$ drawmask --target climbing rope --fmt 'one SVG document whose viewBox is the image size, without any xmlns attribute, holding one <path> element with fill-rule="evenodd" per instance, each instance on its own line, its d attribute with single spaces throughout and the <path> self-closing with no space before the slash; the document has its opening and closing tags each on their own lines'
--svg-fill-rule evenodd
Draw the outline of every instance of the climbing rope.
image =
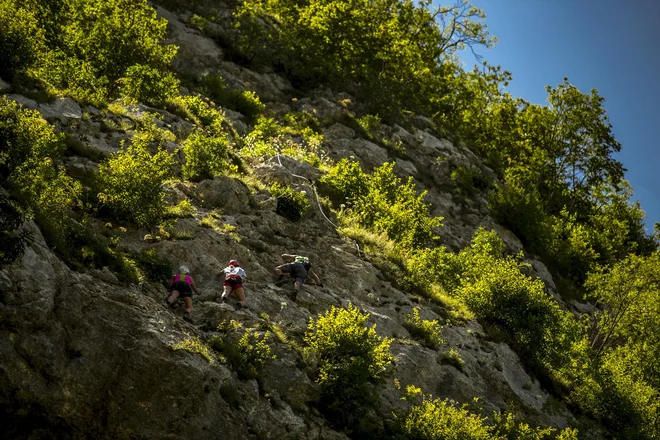
<svg viewBox="0 0 660 440">
<path fill-rule="evenodd" d="M 319 210 L 324 218 L 344 237 L 350 240 L 355 244 L 358 254 L 359 258 L 362 258 L 360 247 L 357 241 L 340 232 L 339 227 L 332 222 L 324 212 L 322 207 L 318 193 L 315 186 L 314 182 L 307 178 L 303 176 L 295 174 L 289 171 L 281 162 L 279 149 L 276 149 L 277 159 L 280 166 L 289 172 L 290 175 L 304 180 L 314 193 L 317 203 Z"/>
</svg>

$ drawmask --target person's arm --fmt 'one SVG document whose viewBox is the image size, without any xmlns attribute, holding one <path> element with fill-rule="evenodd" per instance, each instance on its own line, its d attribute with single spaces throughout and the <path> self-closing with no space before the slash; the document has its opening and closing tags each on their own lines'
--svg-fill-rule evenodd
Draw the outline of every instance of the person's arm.
<svg viewBox="0 0 660 440">
<path fill-rule="evenodd" d="M 240 270 L 240 276 L 245 279 L 246 277 L 247 279 L 247 276 L 245 271 L 242 267 Z"/>
<path fill-rule="evenodd" d="M 288 263 L 295 261 L 296 255 L 286 254 L 282 254 L 281 256 L 284 261 Z"/>
<path fill-rule="evenodd" d="M 197 287 L 195 282 L 193 278 L 191 276 L 191 286 L 196 294 L 200 295 L 200 291 Z"/>
<path fill-rule="evenodd" d="M 311 269 L 307 272 L 314 278 L 316 284 L 320 286 L 322 286 L 322 284 L 319 277 L 318 276 L 313 270 L 313 269 L 309 268 Z"/>
</svg>

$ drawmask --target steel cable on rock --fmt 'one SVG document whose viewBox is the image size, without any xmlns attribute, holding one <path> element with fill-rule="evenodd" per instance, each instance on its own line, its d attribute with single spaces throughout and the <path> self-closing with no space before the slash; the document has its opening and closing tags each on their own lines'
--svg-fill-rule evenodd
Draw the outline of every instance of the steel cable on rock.
<svg viewBox="0 0 660 440">
<path fill-rule="evenodd" d="M 350 240 L 355 244 L 358 254 L 359 258 L 362 258 L 361 251 L 360 247 L 357 241 L 340 232 L 339 227 L 332 222 L 324 212 L 321 205 L 317 190 L 316 190 L 314 182 L 307 178 L 303 176 L 295 174 L 289 171 L 281 162 L 279 149 L 276 149 L 277 158 L 279 165 L 287 171 L 291 176 L 299 178 L 305 180 L 307 184 L 312 190 L 315 196 L 319 210 L 324 218 L 343 236 Z"/>
</svg>

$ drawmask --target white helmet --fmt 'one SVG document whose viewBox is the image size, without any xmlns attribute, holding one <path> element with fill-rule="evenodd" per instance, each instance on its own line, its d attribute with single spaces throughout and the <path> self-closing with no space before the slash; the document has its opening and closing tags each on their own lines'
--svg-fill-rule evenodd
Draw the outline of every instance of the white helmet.
<svg viewBox="0 0 660 440">
<path fill-rule="evenodd" d="M 190 273 L 190 269 L 186 266 L 180 266 L 179 269 L 178 268 L 180 274 L 188 274 Z"/>
</svg>

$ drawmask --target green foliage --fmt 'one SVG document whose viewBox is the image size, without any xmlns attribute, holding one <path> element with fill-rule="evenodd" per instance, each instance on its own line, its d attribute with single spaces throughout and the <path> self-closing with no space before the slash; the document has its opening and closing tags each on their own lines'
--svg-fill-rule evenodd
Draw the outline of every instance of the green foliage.
<svg viewBox="0 0 660 440">
<path fill-rule="evenodd" d="M 522 167 L 508 168 L 505 174 L 505 184 L 497 188 L 489 195 L 489 211 L 498 222 L 507 226 L 527 245 L 536 250 L 543 249 L 547 242 L 549 233 L 548 219 L 544 209 L 540 194 L 533 184 L 533 176 L 530 176 L 528 171 Z"/>
<path fill-rule="evenodd" d="M 425 398 L 420 405 L 415 405 L 402 423 L 405 438 L 419 440 L 493 440 L 490 427 L 486 424 L 487 418 L 472 414 L 465 406 L 457 407 L 453 401 Z"/>
<path fill-rule="evenodd" d="M 488 189 L 490 182 L 484 177 L 479 169 L 475 167 L 465 168 L 460 166 L 453 170 L 450 177 L 457 187 L 460 193 L 468 196 L 474 194 L 475 191 L 480 190 Z"/>
<path fill-rule="evenodd" d="M 408 314 L 404 323 L 404 327 L 410 332 L 412 336 L 422 340 L 424 344 L 430 348 L 437 350 L 445 342 L 441 337 L 441 327 L 437 320 L 430 321 L 421 319 L 419 315 L 419 308 L 414 308 L 412 314 Z"/>
<path fill-rule="evenodd" d="M 276 213 L 286 218 L 291 221 L 298 221 L 302 219 L 310 206 L 306 193 L 294 191 L 291 187 L 282 185 L 276 182 L 271 186 L 270 191 L 277 200 L 277 204 Z"/>
<path fill-rule="evenodd" d="M 246 330 L 237 342 L 231 343 L 226 340 L 215 340 L 214 349 L 223 352 L 240 378 L 245 379 L 253 379 L 259 376 L 261 370 L 265 363 L 276 358 L 272 353 L 268 341 L 270 331 L 260 335 L 257 331 Z M 238 330 L 239 326 L 235 325 L 227 329 L 221 329 L 232 331 Z"/>
<path fill-rule="evenodd" d="M 7 77 L 33 64 L 39 57 L 45 48 L 45 38 L 43 30 L 39 28 L 37 19 L 32 11 L 20 2 L 16 0 L 0 0 L 0 75 Z"/>
<path fill-rule="evenodd" d="M 413 285 L 421 289 L 428 294 L 433 290 L 433 286 L 437 284 L 443 286 L 446 290 L 451 292 L 459 286 L 460 282 L 460 276 L 464 270 L 461 262 L 454 254 L 447 252 L 446 247 L 437 247 L 435 248 L 424 248 L 416 251 L 409 256 L 406 262 L 407 266 L 406 280 Z"/>
<path fill-rule="evenodd" d="M 108 268 L 117 275 L 119 279 L 126 283 L 139 283 L 140 277 L 137 266 L 131 257 L 114 249 L 113 240 L 105 237 L 100 234 L 92 221 L 88 217 L 84 217 L 78 225 L 68 223 L 66 229 L 57 236 L 57 240 L 54 244 L 56 250 L 70 265 L 78 270 Z"/>
<path fill-rule="evenodd" d="M 441 225 L 442 218 L 438 217 L 432 218 L 428 217 L 428 206 L 423 200 L 426 193 L 418 195 L 411 177 L 405 184 L 394 173 L 394 163 L 385 163 L 380 167 L 375 169 L 372 175 L 365 174 L 356 163 L 343 159 L 322 178 L 322 183 L 328 187 L 328 191 L 336 199 L 346 198 L 352 207 L 344 211 L 343 215 L 354 216 L 361 225 L 379 232 L 383 232 L 405 249 L 413 249 L 425 246 L 435 239 L 433 228 Z"/>
<path fill-rule="evenodd" d="M 147 5 L 146 0 L 104 0 L 100 1 L 84 0 L 46 1 L 27 0 L 20 5 L 13 0 L 3 0 L 0 6 L 0 57 L 5 57 L 0 63 L 6 73 L 23 73 L 41 87 L 63 91 L 77 99 L 99 105 L 106 103 L 108 99 L 124 96 L 133 99 L 142 99 L 151 104 L 163 103 L 176 92 L 179 83 L 165 70 L 176 53 L 176 46 L 160 44 L 165 37 L 166 20 L 157 18 L 155 9 Z"/>
<path fill-rule="evenodd" d="M 77 201 L 81 191 L 81 185 L 74 181 L 55 165 L 55 161 L 65 148 L 60 136 L 54 133 L 53 127 L 43 120 L 38 112 L 24 109 L 14 102 L 0 96 L 0 177 L 0 183 L 17 194 L 22 205 L 34 213 L 40 226 L 47 229 L 47 239 L 54 241 L 58 235 L 63 234 L 67 224 L 67 214 L 71 205 Z"/>
<path fill-rule="evenodd" d="M 170 217 L 177 217 L 182 218 L 189 217 L 193 217 L 196 212 L 197 212 L 197 208 L 191 203 L 189 199 L 184 199 L 178 204 L 169 208 L 166 214 Z"/>
<path fill-rule="evenodd" d="M 511 413 L 493 413 L 493 425 L 488 424 L 488 419 L 472 413 L 466 404 L 459 408 L 454 401 L 435 399 L 424 396 L 421 403 L 412 407 L 407 416 L 401 422 L 402 439 L 428 440 L 540 440 L 554 438 L 558 440 L 577 440 L 577 430 L 567 428 L 553 436 L 556 430 L 552 428 L 533 427 L 520 420 Z"/>
<path fill-rule="evenodd" d="M 288 156 L 318 166 L 321 162 L 319 154 L 323 137 L 308 126 L 303 126 L 294 115 L 289 114 L 283 119 L 287 125 L 282 125 L 272 118 L 260 117 L 253 129 L 244 139 L 244 146 L 241 153 L 244 157 L 275 156 L 279 154 Z"/>
<path fill-rule="evenodd" d="M 557 343 L 557 335 L 561 333 L 561 325 L 565 312 L 561 311 L 557 303 L 545 293 L 543 281 L 539 279 L 534 280 L 520 273 L 523 266 L 510 256 L 502 257 L 503 245 L 497 234 L 480 229 L 475 233 L 472 246 L 462 251 L 459 256 L 464 263 L 460 286 L 453 292 L 465 301 L 468 306 L 478 317 L 496 325 L 512 337 L 515 346 L 525 358 L 537 363 L 553 356 L 556 351 L 561 350 Z"/>
<path fill-rule="evenodd" d="M 149 151 L 149 146 L 154 143 L 160 143 L 153 133 L 145 132 L 138 132 L 128 147 L 124 147 L 117 153 L 100 165 L 98 177 L 99 199 L 119 217 L 136 222 L 140 226 L 156 225 L 166 212 L 166 207 L 162 185 L 164 181 L 170 174 L 174 161 L 170 154 L 160 146 L 153 156 Z"/>
<path fill-rule="evenodd" d="M 203 76 L 199 81 L 199 91 L 204 94 L 210 97 L 219 105 L 239 112 L 244 115 L 250 120 L 254 120 L 265 111 L 265 106 L 260 100 L 256 92 L 229 88 L 223 78 L 220 74 Z"/>
<path fill-rule="evenodd" d="M 149 281 L 156 282 L 166 285 L 170 280 L 172 275 L 172 271 L 170 263 L 162 257 L 153 249 L 144 249 L 136 257 L 136 261 Z"/>
<path fill-rule="evenodd" d="M 0 266 L 4 264 L 10 263 L 22 256 L 26 243 L 31 237 L 30 231 L 22 228 L 24 217 L 11 200 L 7 198 L 4 194 L 0 193 Z"/>
<path fill-rule="evenodd" d="M 121 95 L 124 100 L 129 103 L 134 103 L 141 102 L 149 105 L 158 106 L 162 106 L 171 99 L 178 93 L 179 86 L 179 82 L 171 73 L 146 65 L 134 64 L 127 69 L 124 77 L 120 80 L 121 84 Z"/>
<path fill-rule="evenodd" d="M 203 356 L 209 363 L 209 364 L 214 365 L 217 361 L 215 356 L 213 352 L 208 345 L 207 345 L 197 336 L 191 336 L 186 334 L 187 337 L 176 344 L 172 345 L 172 349 L 175 351 L 183 350 L 192 353 L 197 353 Z"/>
<path fill-rule="evenodd" d="M 186 160 L 181 169 L 182 177 L 189 180 L 198 181 L 205 179 L 211 179 L 220 174 L 228 168 L 227 164 L 229 140 L 226 135 L 222 136 L 209 136 L 203 131 L 194 131 L 186 140 L 183 144 L 183 150 Z"/>
<path fill-rule="evenodd" d="M 392 360 L 389 350 L 391 340 L 377 335 L 374 327 L 368 329 L 365 325 L 369 315 L 362 313 L 352 305 L 345 309 L 332 308 L 315 321 L 311 319 L 303 340 L 307 346 L 304 352 L 318 361 L 318 375 L 316 381 L 321 387 L 321 406 L 326 415 L 334 422 L 343 426 L 351 426 L 358 422 L 366 407 L 373 402 L 374 398 L 370 385 L 380 379 Z"/>
<path fill-rule="evenodd" d="M 461 49 L 478 45 L 491 46 L 495 42 L 482 22 L 484 15 L 481 10 L 462 1 L 451 7 L 442 6 L 430 11 L 431 2 L 396 1 L 380 0 L 376 1 L 362 0 L 339 1 L 247 0 L 236 11 L 236 26 L 242 33 L 236 45 L 245 58 L 269 61 L 282 67 L 296 83 L 312 85 L 327 84 L 339 86 L 353 93 L 384 115 L 397 113 L 404 109 L 415 110 L 429 106 L 432 92 L 441 89 L 442 77 L 442 62 Z"/>
<path fill-rule="evenodd" d="M 452 348 L 445 352 L 442 357 L 442 362 L 447 364 L 452 365 L 462 372 L 465 366 L 465 361 L 461 358 L 460 353 L 454 346 Z"/>
</svg>

